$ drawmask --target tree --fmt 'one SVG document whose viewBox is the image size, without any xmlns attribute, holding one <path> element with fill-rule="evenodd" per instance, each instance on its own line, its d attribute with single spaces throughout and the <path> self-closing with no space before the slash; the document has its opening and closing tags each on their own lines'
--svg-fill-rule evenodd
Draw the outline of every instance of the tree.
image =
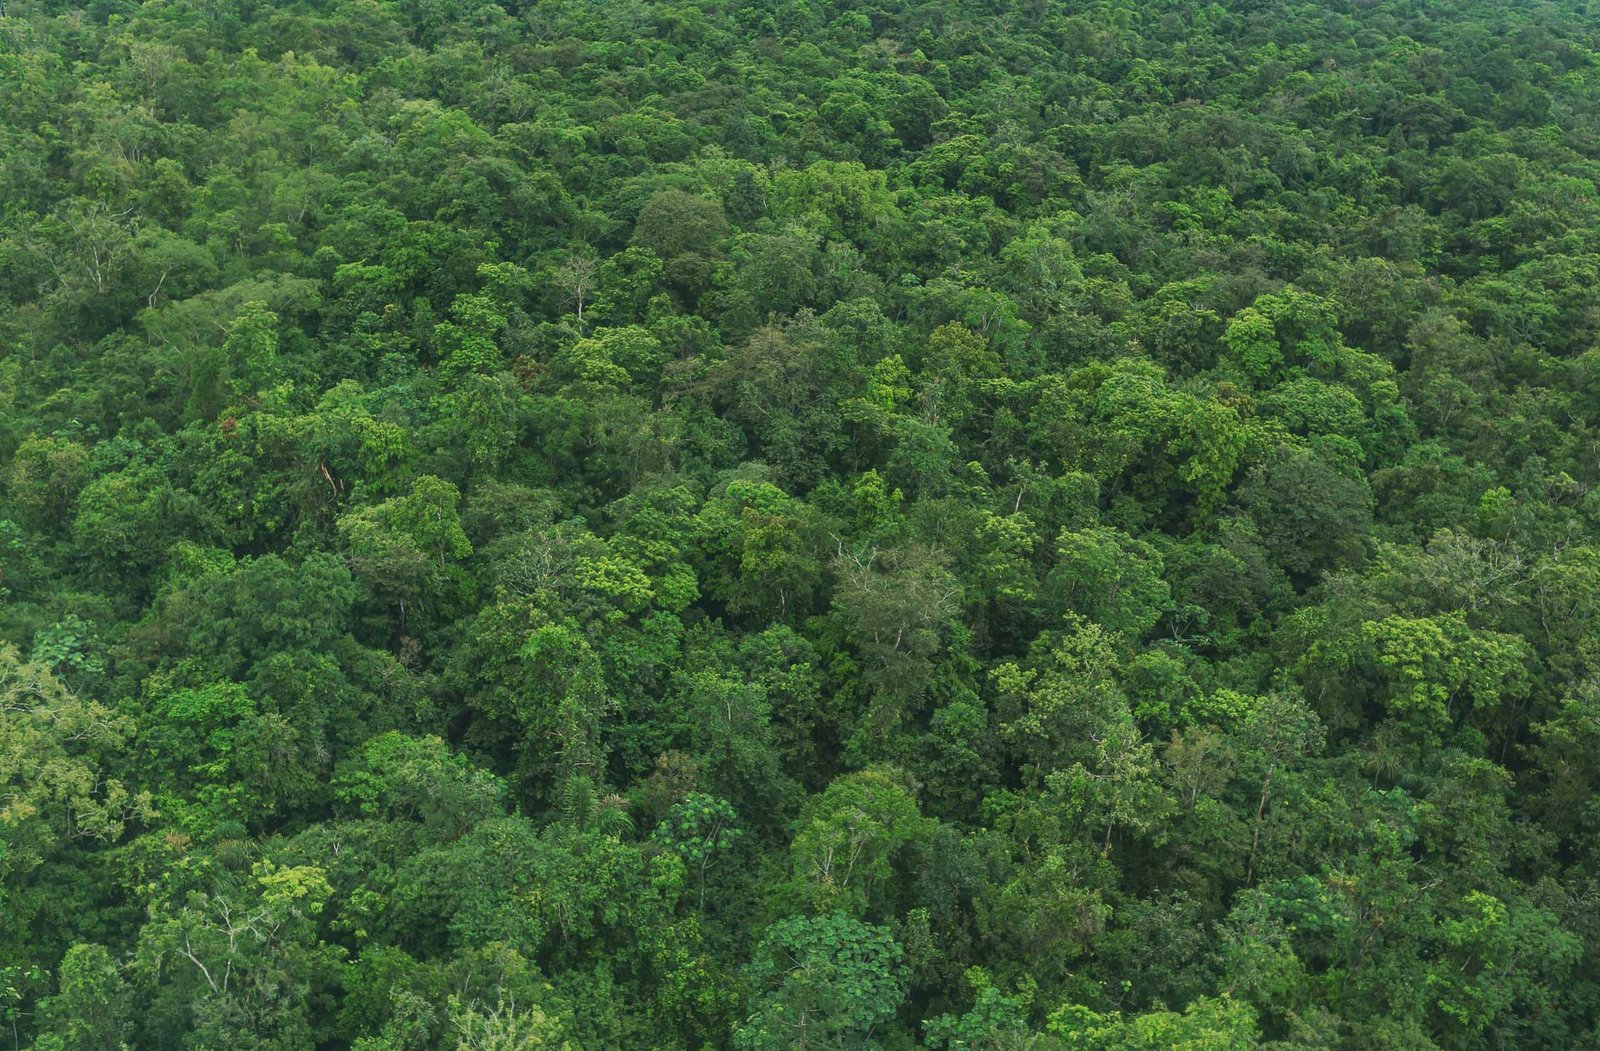
<svg viewBox="0 0 1600 1051">
<path fill-rule="evenodd" d="M 913 547 L 903 549 L 868 552 L 865 556 L 844 550 L 834 560 L 841 579 L 834 598 L 835 609 L 850 627 L 851 639 L 862 661 L 864 682 L 881 695 L 903 700 L 915 700 L 933 677 L 933 661 L 940 654 L 952 632 L 952 621 L 958 609 L 959 585 L 946 567 L 948 558 L 936 549 Z"/>
<path fill-rule="evenodd" d="M 784 620 L 807 612 L 822 582 L 823 562 L 817 549 L 821 542 L 819 517 L 810 507 L 768 482 L 732 480 L 721 494 L 710 498 L 695 519 L 703 536 L 701 577 L 709 594 L 725 602 L 732 613 Z"/>
<path fill-rule="evenodd" d="M 1384 685 L 1383 702 L 1393 717 L 1426 736 L 1446 728 L 1460 713 L 1451 709 L 1469 704 L 1479 718 L 1504 701 L 1515 700 L 1525 689 L 1527 647 L 1520 639 L 1488 631 L 1471 631 L 1458 613 L 1441 618 L 1410 618 L 1393 616 L 1363 625 L 1362 639 L 1370 645 Z"/>
<path fill-rule="evenodd" d="M 676 189 L 667 189 L 654 194 L 641 210 L 634 225 L 633 244 L 648 249 L 663 261 L 666 278 L 687 301 L 692 302 L 711 284 L 716 259 L 722 255 L 722 244 L 728 233 L 727 221 L 721 203 L 715 199 L 695 196 Z"/>
<path fill-rule="evenodd" d="M 440 598 L 452 562 L 469 556 L 473 549 L 462 528 L 458 508 L 461 494 L 453 483 L 427 474 L 413 481 L 410 493 L 342 515 L 337 528 L 349 546 L 352 568 L 358 578 L 368 581 L 377 593 L 399 602 L 402 608 L 407 600 Z"/>
<path fill-rule="evenodd" d="M 1171 590 L 1162 577 L 1165 565 L 1154 548 L 1112 528 L 1096 527 L 1081 531 L 1064 531 L 1057 540 L 1057 565 L 1046 580 L 1046 587 L 1064 599 L 1067 606 L 1106 628 L 1135 639 L 1145 635 L 1172 606 Z"/>
<path fill-rule="evenodd" d="M 277 379 L 279 371 L 278 357 L 279 343 L 277 331 L 280 317 L 261 302 L 245 303 L 241 312 L 229 328 L 222 347 L 226 371 L 236 396 L 249 395 L 270 386 Z"/>
<path fill-rule="evenodd" d="M 73 501 L 87 482 L 89 450 L 81 444 L 62 437 L 43 438 L 33 435 L 21 444 L 14 455 L 7 484 L 11 504 L 24 524 L 36 529 L 47 530 L 59 528 L 64 523 Z"/>
<path fill-rule="evenodd" d="M 600 262 L 591 254 L 581 251 L 572 254 L 555 272 L 555 281 L 563 293 L 573 304 L 580 325 L 584 319 L 584 308 L 598 284 Z"/>
<path fill-rule="evenodd" d="M 1078 757 L 1087 757 L 1089 744 L 1102 735 L 1108 726 L 1132 720 L 1127 698 L 1118 681 L 1117 637 L 1101 627 L 1073 616 L 1059 635 L 1040 637 L 1026 665 L 1006 661 L 993 669 L 990 676 L 1002 719 L 1001 729 L 1018 756 L 1043 771 Z"/>
<path fill-rule="evenodd" d="M 1373 498 L 1365 480 L 1340 464 L 1305 448 L 1280 448 L 1267 462 L 1252 469 L 1240 490 L 1240 500 L 1256 524 L 1271 556 L 1301 584 L 1310 583 L 1322 571 L 1359 564 L 1364 556 L 1364 541 L 1371 528 Z"/>
<path fill-rule="evenodd" d="M 735 1030 L 735 1046 L 751 1049 L 873 1048 L 876 1028 L 892 1018 L 906 990 L 902 950 L 887 930 L 833 912 L 813 917 L 797 917 L 774 924 L 763 935 L 743 975 L 752 992 L 752 1013 Z"/>
<path fill-rule="evenodd" d="M 79 944 L 70 948 L 59 966 L 58 993 L 41 1004 L 41 1037 L 38 1047 L 52 1051 L 120 1051 L 126 1047 L 133 1016 L 133 991 L 123 977 L 122 968 L 103 945 Z"/>
<path fill-rule="evenodd" d="M 312 865 L 282 866 L 266 860 L 253 863 L 247 873 L 217 873 L 209 885 L 180 892 L 170 899 L 153 902 L 151 920 L 142 928 L 135 966 L 146 988 L 157 991 L 151 1015 L 181 1026 L 198 1045 L 222 1042 L 241 1048 L 279 1047 L 309 1040 L 314 1027 L 310 1007 L 314 991 L 328 980 L 340 953 L 317 938 L 317 919 L 334 891 L 324 869 Z"/>
<path fill-rule="evenodd" d="M 521 1009 L 513 1002 L 500 1002 L 491 1008 L 476 1004 L 470 1005 L 455 1004 L 450 1023 L 458 1035 L 456 1051 L 570 1051 L 571 1045 L 564 1037 L 560 1019 L 551 1017 L 537 1006 Z"/>
<path fill-rule="evenodd" d="M 175 489 L 161 471 L 150 465 L 139 464 L 102 475 L 87 484 L 78 496 L 72 527 L 72 538 L 111 580 L 134 573 L 148 573 L 166 555 L 167 547 L 184 526 L 198 516 L 197 502 L 192 494 Z"/>
<path fill-rule="evenodd" d="M 725 800 L 714 798 L 703 793 L 689 793 L 681 802 L 674 805 L 652 834 L 652 841 L 674 850 L 698 874 L 701 909 L 705 903 L 706 871 L 716 856 L 727 852 L 745 832 L 738 825 L 732 806 Z"/>
<path fill-rule="evenodd" d="M 880 893 L 890 893 L 896 860 L 906 848 L 930 832 L 933 823 L 921 816 L 914 800 L 898 780 L 894 771 L 873 769 L 837 778 L 824 792 L 807 803 L 791 848 L 794 894 L 818 911 L 838 911 L 859 917 L 870 912 L 882 912 Z"/>
<path fill-rule="evenodd" d="M 371 737 L 344 766 L 335 782 L 335 797 L 364 816 L 391 822 L 411 820 L 419 822 L 431 835 L 446 840 L 459 836 L 480 822 L 501 814 L 506 787 L 497 777 L 448 751 L 444 741 L 436 737 L 419 739 L 391 732 Z"/>
<path fill-rule="evenodd" d="M 120 838 L 128 825 L 153 815 L 152 794 L 113 775 L 112 760 L 126 744 L 131 727 L 127 719 L 95 701 L 72 695 L 44 664 L 24 660 L 13 645 L 0 645 L 0 836 L 0 891 L 5 893 L 14 916 L 26 915 L 23 902 L 12 895 L 27 889 L 38 866 L 75 844 L 90 841 L 112 842 Z"/>
<path fill-rule="evenodd" d="M 1224 996 L 1219 998 L 1201 998 L 1188 1005 L 1183 1012 L 1162 1011 L 1125 1018 L 1118 1013 L 1105 1016 L 1075 1005 L 1064 1007 L 1051 1016 L 1049 1030 L 1070 1042 L 1070 1046 L 1118 1051 L 1152 1051 L 1169 1048 L 1184 1051 L 1239 1051 L 1258 1046 L 1259 1036 L 1254 1012 L 1248 1004 Z"/>
</svg>

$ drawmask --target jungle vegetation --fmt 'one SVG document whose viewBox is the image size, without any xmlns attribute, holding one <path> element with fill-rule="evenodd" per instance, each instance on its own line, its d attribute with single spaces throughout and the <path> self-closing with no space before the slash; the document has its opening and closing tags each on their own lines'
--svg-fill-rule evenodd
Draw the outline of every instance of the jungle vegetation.
<svg viewBox="0 0 1600 1051">
<path fill-rule="evenodd" d="M 1597 1047 L 1600 954 L 1600 14 L 1576 0 L 3 0 L 0 4 L 0 1046 L 49 1051 L 362 1051 L 1354 1049 L 1428 1051 Z"/>
</svg>

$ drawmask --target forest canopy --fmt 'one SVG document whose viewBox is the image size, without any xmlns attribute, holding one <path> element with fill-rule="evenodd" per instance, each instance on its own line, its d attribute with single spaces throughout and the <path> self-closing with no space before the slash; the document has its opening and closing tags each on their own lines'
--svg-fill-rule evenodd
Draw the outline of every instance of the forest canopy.
<svg viewBox="0 0 1600 1051">
<path fill-rule="evenodd" d="M 1600 1040 L 1600 16 L 1579 0 L 89 0 L 0 0 L 0 1045 L 44 1051 L 524 1051 L 1564 1049 Z"/>
</svg>

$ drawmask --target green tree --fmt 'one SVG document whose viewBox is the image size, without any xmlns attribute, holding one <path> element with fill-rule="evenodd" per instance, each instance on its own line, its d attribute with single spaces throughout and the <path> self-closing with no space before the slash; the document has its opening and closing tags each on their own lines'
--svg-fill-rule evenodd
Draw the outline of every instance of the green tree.
<svg viewBox="0 0 1600 1051">
<path fill-rule="evenodd" d="M 38 529 L 54 529 L 63 523 L 74 500 L 88 480 L 89 450 L 81 444 L 62 437 L 44 438 L 33 435 L 18 446 L 12 460 L 7 486 L 10 502 L 22 524 Z"/>
<path fill-rule="evenodd" d="M 801 900 L 818 911 L 836 911 L 859 918 L 869 913 L 883 914 L 883 906 L 894 889 L 896 863 L 908 849 L 931 831 L 932 822 L 922 817 L 915 802 L 893 770 L 872 769 L 841 777 L 804 806 L 792 847 L 793 891 Z"/>
<path fill-rule="evenodd" d="M 62 1051 L 118 1051 L 129 1046 L 127 1039 L 133 1020 L 133 991 L 123 977 L 122 968 L 103 945 L 79 944 L 68 950 L 59 967 L 57 994 L 42 1002 L 39 1047 Z"/>
<path fill-rule="evenodd" d="M 697 872 L 700 891 L 700 906 L 704 907 L 707 868 L 718 855 L 726 853 L 744 835 L 732 807 L 726 800 L 714 798 L 703 793 L 689 793 L 682 802 L 675 804 L 662 822 L 652 833 L 652 841 L 668 847 L 680 855 L 688 866 Z"/>
<path fill-rule="evenodd" d="M 765 930 L 743 975 L 752 992 L 752 1012 L 735 1030 L 735 1045 L 742 1048 L 869 1048 L 879 1046 L 874 1037 L 878 1028 L 893 1017 L 906 990 L 901 948 L 887 930 L 834 913 L 783 920 Z"/>
<path fill-rule="evenodd" d="M 1064 531 L 1056 541 L 1057 563 L 1046 581 L 1046 588 L 1063 598 L 1068 607 L 1110 630 L 1136 639 L 1148 633 L 1172 606 L 1171 591 L 1163 578 L 1164 564 L 1156 549 L 1109 527 L 1096 527 L 1081 531 Z"/>
</svg>

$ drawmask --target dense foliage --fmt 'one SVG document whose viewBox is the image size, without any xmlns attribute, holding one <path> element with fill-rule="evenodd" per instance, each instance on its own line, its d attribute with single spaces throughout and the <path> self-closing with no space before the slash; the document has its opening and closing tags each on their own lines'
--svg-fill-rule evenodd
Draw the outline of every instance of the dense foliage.
<svg viewBox="0 0 1600 1051">
<path fill-rule="evenodd" d="M 1572 1048 L 1600 1037 L 1600 19 L 1575 0 L 504 0 L 0 0 L 0 1043 L 53 1051 L 100 1049 L 899 1049 Z"/>
</svg>

